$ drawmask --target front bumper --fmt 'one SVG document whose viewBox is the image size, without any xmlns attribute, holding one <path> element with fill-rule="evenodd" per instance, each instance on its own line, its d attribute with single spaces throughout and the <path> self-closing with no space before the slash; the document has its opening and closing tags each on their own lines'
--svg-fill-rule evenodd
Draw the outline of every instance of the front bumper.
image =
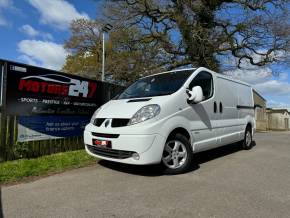
<svg viewBox="0 0 290 218">
<path fill-rule="evenodd" d="M 87 153 L 95 157 L 111 161 L 130 164 L 141 165 L 160 163 L 165 142 L 166 139 L 162 136 L 158 134 L 150 134 L 146 135 L 138 134 L 121 134 L 116 138 L 108 138 L 104 137 L 94 136 L 92 131 L 86 129 L 84 133 L 84 140 L 85 146 Z M 107 140 L 111 141 L 112 145 L 112 149 L 99 149 L 93 145 L 93 139 Z M 134 158 L 132 157 L 133 153 L 137 153 L 139 155 L 139 159 Z M 94 132 L 98 132 L 98 128 L 96 127 Z M 111 134 L 115 134 L 115 132 Z"/>
</svg>

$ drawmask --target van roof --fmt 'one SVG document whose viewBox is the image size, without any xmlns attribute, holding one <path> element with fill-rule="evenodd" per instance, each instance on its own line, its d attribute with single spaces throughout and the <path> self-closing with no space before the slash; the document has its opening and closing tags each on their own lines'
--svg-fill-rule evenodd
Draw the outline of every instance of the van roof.
<svg viewBox="0 0 290 218">
<path fill-rule="evenodd" d="M 225 74 L 224 74 L 220 73 L 222 74 L 217 74 L 217 77 L 232 81 L 238 83 L 251 87 L 252 87 L 252 85 L 246 82 L 233 78 Z"/>
<path fill-rule="evenodd" d="M 140 77 L 142 78 L 140 79 L 145 78 L 158 75 L 163 74 L 170 73 L 171 72 L 186 71 L 192 70 L 196 70 L 198 68 L 185 68 L 183 69 L 178 69 L 174 70 L 166 71 L 159 73 L 154 74 L 143 77 Z"/>
<path fill-rule="evenodd" d="M 233 78 L 225 74 L 219 73 L 217 73 L 215 72 L 217 77 L 229 80 L 235 82 L 251 87 L 251 85 L 250 84 L 240 80 L 236 79 Z M 172 70 L 163 72 L 150 75 L 143 77 L 140 78 L 140 79 L 149 77 L 157 75 L 164 74 L 172 72 L 184 71 L 191 70 L 196 70 L 199 68 L 183 68 L 183 69 Z M 212 72 L 214 71 L 208 69 L 203 67 L 198 67 L 201 68 L 203 68 Z"/>
</svg>

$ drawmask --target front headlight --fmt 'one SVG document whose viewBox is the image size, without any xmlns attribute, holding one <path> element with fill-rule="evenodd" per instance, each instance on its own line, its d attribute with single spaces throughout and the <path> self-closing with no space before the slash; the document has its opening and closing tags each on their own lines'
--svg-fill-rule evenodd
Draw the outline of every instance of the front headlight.
<svg viewBox="0 0 290 218">
<path fill-rule="evenodd" d="M 135 113 L 133 117 L 130 120 L 128 124 L 129 125 L 131 125 L 139 123 L 150 119 L 156 116 L 160 113 L 160 106 L 156 104 L 151 104 L 153 105 L 148 105 L 143 107 Z"/>
<path fill-rule="evenodd" d="M 101 107 L 99 107 L 94 113 L 92 117 L 91 118 L 90 123 L 94 124 L 94 120 L 96 119 L 97 115 L 101 109 Z"/>
</svg>

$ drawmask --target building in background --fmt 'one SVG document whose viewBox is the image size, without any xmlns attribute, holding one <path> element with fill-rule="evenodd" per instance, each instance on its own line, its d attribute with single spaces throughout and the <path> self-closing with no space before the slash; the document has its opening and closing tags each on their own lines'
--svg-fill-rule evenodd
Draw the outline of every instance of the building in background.
<svg viewBox="0 0 290 218">
<path fill-rule="evenodd" d="M 277 108 L 266 108 L 266 106 L 267 102 L 265 98 L 260 95 L 256 90 L 253 90 L 254 103 L 256 107 L 255 106 L 255 111 L 256 127 L 257 131 L 265 131 L 269 130 L 284 131 L 289 131 L 290 129 L 290 113 L 287 109 Z"/>
<path fill-rule="evenodd" d="M 256 127 L 257 131 L 265 131 L 267 130 L 268 122 L 266 110 L 266 99 L 261 96 L 257 91 L 253 90 L 254 104 L 256 105 L 255 110 Z"/>
<path fill-rule="evenodd" d="M 270 130 L 280 130 L 285 131 L 290 130 L 290 114 L 288 110 L 286 109 L 272 108 L 268 108 L 267 111 L 268 121 L 268 125 L 267 129 Z"/>
</svg>

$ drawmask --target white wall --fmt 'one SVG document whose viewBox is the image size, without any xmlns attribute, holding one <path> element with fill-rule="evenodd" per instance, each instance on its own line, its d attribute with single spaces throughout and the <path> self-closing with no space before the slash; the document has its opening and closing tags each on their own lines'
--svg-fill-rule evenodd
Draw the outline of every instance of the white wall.
<svg viewBox="0 0 290 218">
<path fill-rule="evenodd" d="M 289 114 L 285 112 L 284 114 L 280 113 L 277 113 L 273 112 L 268 114 L 268 121 L 269 129 L 276 130 L 285 130 L 290 129 L 290 116 Z M 288 119 L 288 127 L 285 126 L 285 119 Z"/>
</svg>

